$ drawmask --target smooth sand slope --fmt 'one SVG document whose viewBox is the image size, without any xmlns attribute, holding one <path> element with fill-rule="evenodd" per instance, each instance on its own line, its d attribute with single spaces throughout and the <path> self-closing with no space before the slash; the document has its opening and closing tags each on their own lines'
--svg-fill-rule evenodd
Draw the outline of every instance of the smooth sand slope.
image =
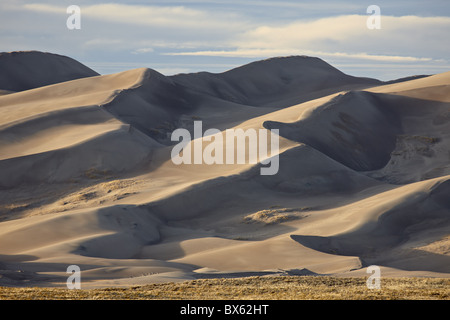
<svg viewBox="0 0 450 320">
<path fill-rule="evenodd" d="M 275 274 L 299 274 L 362 275 L 369 264 L 379 264 L 386 275 L 448 276 L 450 272 L 450 119 L 450 72 L 386 85 L 378 80 L 348 76 L 318 58 L 302 57 L 284 57 L 255 62 L 220 74 L 201 73 L 165 76 L 153 70 L 143 68 L 105 76 L 95 75 L 79 79 L 62 79 L 55 73 L 50 85 L 0 96 L 0 285 L 65 285 L 67 266 L 75 264 L 81 267 L 83 287 L 126 285 L 209 277 Z M 280 130 L 279 169 L 277 175 L 260 175 L 261 163 L 209 165 L 205 164 L 174 164 L 170 157 L 173 144 L 169 134 L 178 127 L 193 131 L 193 123 L 202 120 L 203 129 L 218 128 L 224 137 L 226 129 Z M 62 58 L 42 53 L 32 59 L 57 60 Z M 60 66 L 60 73 L 70 73 L 77 64 Z M 28 62 L 27 53 L 14 53 Z M 224 153 L 233 148 L 224 144 Z M 210 142 L 202 141 L 203 149 Z M 1 78 L 10 79 L 6 72 Z"/>
</svg>

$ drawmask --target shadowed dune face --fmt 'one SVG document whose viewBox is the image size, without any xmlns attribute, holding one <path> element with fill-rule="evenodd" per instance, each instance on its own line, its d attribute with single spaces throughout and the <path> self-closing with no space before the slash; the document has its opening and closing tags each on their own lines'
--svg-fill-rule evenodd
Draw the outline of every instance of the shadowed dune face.
<svg viewBox="0 0 450 320">
<path fill-rule="evenodd" d="M 432 188 L 430 194 L 430 198 L 444 209 L 450 210 L 450 180 L 447 180 L 443 182 L 438 184 Z"/>
<path fill-rule="evenodd" d="M 410 156 L 416 158 L 420 155 L 429 158 L 428 162 L 434 162 L 434 168 L 427 167 L 430 171 L 445 164 L 447 157 L 446 150 L 440 150 L 441 156 L 435 154 L 433 145 L 438 144 L 443 147 L 449 144 L 449 126 L 443 125 L 445 121 L 439 121 L 450 109 L 450 104 L 399 96 L 361 91 L 351 91 L 336 97 L 330 101 L 318 107 L 298 121 L 291 123 L 284 123 L 268 121 L 263 124 L 268 129 L 280 129 L 280 135 L 289 139 L 309 145 L 333 159 L 356 171 L 373 171 L 372 177 L 380 177 L 374 171 L 384 168 L 388 165 L 384 178 L 389 180 L 389 173 L 397 175 L 402 169 L 395 161 L 395 156 L 404 154 L 412 143 L 416 141 Z M 406 175 L 411 174 L 409 166 L 405 166 Z M 395 169 L 388 170 L 391 165 L 396 165 Z"/>
<path fill-rule="evenodd" d="M 68 57 L 54 54 L 35 51 L 29 51 L 25 52 L 4 52 L 0 53 L 0 89 L 17 92 L 71 80 L 99 75 L 98 73 L 75 60 Z"/>
<path fill-rule="evenodd" d="M 175 129 L 174 124 L 183 113 L 187 113 L 195 106 L 187 102 L 188 94 L 185 89 L 174 83 L 167 77 L 151 69 L 145 69 L 138 84 L 134 87 L 122 91 L 111 101 L 102 106 L 120 120 L 133 126 L 149 136 L 158 140 L 166 140 L 167 138 L 163 129 L 168 132 Z"/>
<path fill-rule="evenodd" d="M 268 129 L 280 129 L 280 135 L 292 140 L 307 144 L 352 169 L 359 171 L 375 170 L 383 167 L 390 160 L 390 154 L 395 147 L 396 135 L 402 133 L 402 127 L 399 115 L 385 104 L 374 94 L 363 92 L 355 92 L 351 91 L 337 97 L 317 108 L 306 118 L 293 123 L 286 124 L 267 121 L 264 126 Z"/>
<path fill-rule="evenodd" d="M 151 69 L 142 68 L 111 75 L 82 78 L 68 81 L 54 73 L 55 84 L 0 96 L 0 283 L 17 285 L 48 284 L 64 285 L 67 265 L 78 264 L 91 286 L 126 285 L 231 275 L 291 273 L 302 269 L 314 274 L 350 274 L 372 263 L 393 268 L 401 275 L 406 271 L 449 274 L 450 235 L 450 152 L 450 109 L 447 89 L 450 84 L 449 73 L 384 84 L 377 80 L 347 76 L 320 59 L 307 57 L 284 57 L 255 62 L 220 74 L 200 73 L 165 76 Z M 280 130 L 279 169 L 275 175 L 266 176 L 259 174 L 263 163 L 175 165 L 171 160 L 171 132 L 178 128 L 187 128 L 192 134 L 194 121 L 202 121 L 203 129 L 218 128 L 223 135 L 226 129 Z M 59 56 L 43 54 L 63 73 L 80 67 Z M 37 53 L 30 53 L 28 62 L 34 66 Z M 42 64 L 27 74 L 40 73 Z M 35 87 L 47 79 L 35 78 Z M 0 75 L 20 83 L 0 70 Z M 17 80 L 24 75 L 19 67 Z"/>
</svg>

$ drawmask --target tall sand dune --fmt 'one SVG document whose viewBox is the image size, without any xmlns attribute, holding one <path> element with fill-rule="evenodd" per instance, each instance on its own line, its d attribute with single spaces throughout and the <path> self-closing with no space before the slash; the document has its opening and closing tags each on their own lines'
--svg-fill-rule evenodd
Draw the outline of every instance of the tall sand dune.
<svg viewBox="0 0 450 320">
<path fill-rule="evenodd" d="M 55 54 L 35 51 L 20 51 L 16 52 L 4 52 L 0 53 L 0 89 L 14 92 L 27 90 L 52 84 L 86 77 L 97 76 L 98 73 L 75 60 L 68 57 Z"/>
</svg>

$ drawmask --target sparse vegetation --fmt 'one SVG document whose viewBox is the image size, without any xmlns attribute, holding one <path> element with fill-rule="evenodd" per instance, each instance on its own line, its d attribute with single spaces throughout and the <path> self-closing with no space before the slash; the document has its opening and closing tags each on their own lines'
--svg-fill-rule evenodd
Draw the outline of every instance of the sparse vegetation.
<svg viewBox="0 0 450 320">
<path fill-rule="evenodd" d="M 303 212 L 312 209 L 308 207 L 302 208 L 282 208 L 278 206 L 271 206 L 270 209 L 265 209 L 249 215 L 243 218 L 243 223 L 262 223 L 268 225 L 270 225 L 285 222 L 302 218 L 306 216 Z"/>
<path fill-rule="evenodd" d="M 417 135 L 413 135 L 415 136 L 411 136 L 411 139 L 417 140 L 424 143 L 432 144 L 436 143 L 440 141 L 440 138 L 435 137 L 423 136 Z"/>
<path fill-rule="evenodd" d="M 72 201 L 87 201 L 96 197 L 97 195 L 97 193 L 95 192 L 88 192 L 86 193 L 82 193 L 78 194 L 72 198 Z"/>
<path fill-rule="evenodd" d="M 427 144 L 434 144 L 440 142 L 441 139 L 437 137 L 426 136 L 418 135 L 398 135 L 398 138 L 405 140 L 412 140 L 420 142 Z"/>
<path fill-rule="evenodd" d="M 82 290 L 71 290 L 59 288 L 16 288 L 0 287 L 0 299 L 30 299 L 41 300 L 74 299 L 87 300 L 102 299 L 106 300 L 123 299 L 139 300 L 144 299 L 153 299 L 166 300 L 175 299 L 200 300 L 204 299 L 213 300 L 256 300 L 260 299 L 269 300 L 354 300 L 397 300 L 402 299 L 415 300 L 450 300 L 450 279 L 444 278 L 382 278 L 381 289 L 368 289 L 366 285 L 366 278 L 348 278 L 321 276 L 266 276 L 261 277 L 234 278 L 230 279 L 205 279 L 174 283 L 155 284 L 125 288 L 114 288 Z"/>
<path fill-rule="evenodd" d="M 109 171 L 105 170 L 101 170 L 94 168 L 90 168 L 92 169 L 89 169 L 84 172 L 84 176 L 89 179 L 99 179 L 104 178 L 110 175 L 112 173 Z"/>
<path fill-rule="evenodd" d="M 106 182 L 100 185 L 106 192 L 109 192 L 122 189 L 130 186 L 136 183 L 135 181 L 131 180 L 120 180 L 116 179 L 108 182 Z"/>
<path fill-rule="evenodd" d="M 3 204 L 5 205 L 0 204 L 0 213 L 7 213 L 24 210 L 30 207 L 30 204 L 26 203 L 15 203 L 11 204 Z"/>
</svg>

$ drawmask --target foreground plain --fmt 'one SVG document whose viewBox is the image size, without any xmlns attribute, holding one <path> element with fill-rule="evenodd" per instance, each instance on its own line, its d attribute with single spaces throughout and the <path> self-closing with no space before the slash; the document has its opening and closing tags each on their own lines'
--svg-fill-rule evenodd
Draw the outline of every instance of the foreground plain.
<svg viewBox="0 0 450 320">
<path fill-rule="evenodd" d="M 227 279 L 207 279 L 170 283 L 155 284 L 122 288 L 112 288 L 81 290 L 71 290 L 59 288 L 22 288 L 0 287 L 0 300 L 130 300 L 224 300 L 345 300 L 400 300 L 404 299 L 413 300 L 450 300 L 450 278 L 381 278 L 381 289 L 368 289 L 366 285 L 366 278 L 350 277 L 352 278 L 319 276 L 280 276 L 270 277 L 254 277 Z"/>
</svg>

